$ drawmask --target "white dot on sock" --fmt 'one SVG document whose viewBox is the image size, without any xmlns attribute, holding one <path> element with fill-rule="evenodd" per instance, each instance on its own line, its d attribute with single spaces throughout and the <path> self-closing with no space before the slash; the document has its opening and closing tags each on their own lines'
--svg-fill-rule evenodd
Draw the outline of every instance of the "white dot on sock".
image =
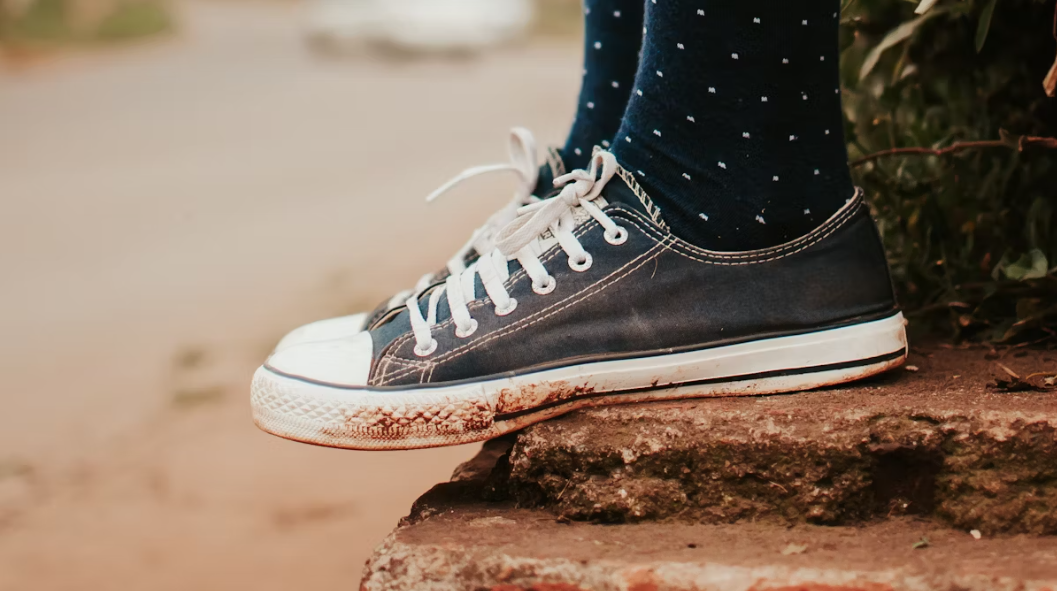
<svg viewBox="0 0 1057 591">
<path fill-rule="evenodd" d="M 610 147 L 611 143 L 607 140 L 602 140 L 601 143 L 602 146 L 606 148 Z"/>
<path fill-rule="evenodd" d="M 820 171 L 819 169 L 815 169 L 813 174 L 817 176 L 820 175 Z"/>
<path fill-rule="evenodd" d="M 825 61 L 825 56 L 820 56 L 820 61 Z"/>
<path fill-rule="evenodd" d="M 645 176 L 643 171 L 639 170 L 637 170 L 636 173 L 640 176 Z"/>
<path fill-rule="evenodd" d="M 659 130 L 655 129 L 654 131 L 653 129 L 653 134 L 659 137 L 661 137 L 662 134 L 661 133 Z"/>
<path fill-rule="evenodd" d="M 761 98 L 761 102 L 765 102 L 764 103 L 768 102 L 768 97 L 764 96 L 762 97 Z"/>
<path fill-rule="evenodd" d="M 619 18 L 621 15 L 621 11 L 617 10 L 613 12 L 613 16 L 617 18 Z"/>
<path fill-rule="evenodd" d="M 716 88 L 714 87 L 709 87 L 708 90 L 708 92 L 712 94 L 716 94 Z"/>
<path fill-rule="evenodd" d="M 789 137 L 789 141 L 795 141 L 797 140 L 797 136 L 793 135 L 790 135 Z"/>
<path fill-rule="evenodd" d="M 704 213 L 699 213 L 699 217 L 705 221 L 708 221 L 709 217 Z"/>
<path fill-rule="evenodd" d="M 576 148 L 575 147 L 574 152 L 577 155 L 581 155 L 582 153 L 581 149 L 580 148 Z"/>
<path fill-rule="evenodd" d="M 689 174 L 685 173 L 683 173 L 682 176 L 688 180 L 691 180 L 691 176 Z"/>
<path fill-rule="evenodd" d="M 631 140 L 630 136 L 626 136 L 625 139 L 627 143 L 631 143 L 632 140 Z"/>
<path fill-rule="evenodd" d="M 602 43 L 597 41 L 594 43 L 594 47 L 596 50 L 601 49 L 602 45 Z"/>
<path fill-rule="evenodd" d="M 761 215 L 757 215 L 755 219 L 757 219 L 755 220 L 761 224 L 767 225 L 764 219 Z"/>
<path fill-rule="evenodd" d="M 705 14 L 704 10 L 702 9 L 698 9 L 697 11 L 697 15 L 704 16 Z"/>
<path fill-rule="evenodd" d="M 802 25 L 806 26 L 808 23 L 808 21 L 806 19 L 802 21 Z"/>
<path fill-rule="evenodd" d="M 585 15 L 589 15 L 591 11 L 589 7 L 585 7 L 584 12 Z"/>
<path fill-rule="evenodd" d="M 761 19 L 758 17 L 757 17 L 753 19 L 753 21 L 754 23 L 759 24 L 761 23 Z"/>
<path fill-rule="evenodd" d="M 775 182 L 778 182 L 779 180 L 779 176 L 775 175 L 772 180 Z"/>
<path fill-rule="evenodd" d="M 727 165 L 723 162 L 719 162 L 718 165 L 719 167 L 723 169 L 727 169 Z"/>
<path fill-rule="evenodd" d="M 687 116 L 686 119 L 691 122 L 696 122 L 694 117 L 692 116 Z"/>
<path fill-rule="evenodd" d="M 836 88 L 838 89 L 835 89 L 835 94 L 839 94 L 840 92 L 840 88 Z"/>
<path fill-rule="evenodd" d="M 789 64 L 789 60 L 784 58 L 782 61 L 783 64 Z"/>
<path fill-rule="evenodd" d="M 808 96 L 805 94 L 802 95 L 802 100 L 808 100 Z"/>
<path fill-rule="evenodd" d="M 677 43 L 677 48 L 681 50 L 685 49 L 685 47 L 683 43 Z"/>
<path fill-rule="evenodd" d="M 810 209 L 804 209 L 804 213 L 805 215 L 809 215 L 810 213 Z"/>
<path fill-rule="evenodd" d="M 748 132 L 743 132 L 742 137 L 747 139 L 751 138 L 751 134 Z"/>
<path fill-rule="evenodd" d="M 610 85 L 614 88 L 619 88 L 619 82 L 615 81 L 612 81 Z"/>
<path fill-rule="evenodd" d="M 732 59 L 738 60 L 739 58 L 739 57 L 738 53 L 732 53 L 731 55 Z"/>
<path fill-rule="evenodd" d="M 825 130 L 825 135 L 830 135 L 830 130 L 826 129 L 828 130 Z"/>
<path fill-rule="evenodd" d="M 655 72 L 658 77 L 663 77 L 663 72 L 659 70 Z"/>
<path fill-rule="evenodd" d="M 588 102 L 587 104 L 586 102 L 586 107 L 589 109 L 594 109 L 595 105 L 593 102 Z"/>
<path fill-rule="evenodd" d="M 639 89 L 637 89 L 636 92 L 637 95 L 641 97 L 642 95 L 643 97 L 643 92 Z"/>
</svg>

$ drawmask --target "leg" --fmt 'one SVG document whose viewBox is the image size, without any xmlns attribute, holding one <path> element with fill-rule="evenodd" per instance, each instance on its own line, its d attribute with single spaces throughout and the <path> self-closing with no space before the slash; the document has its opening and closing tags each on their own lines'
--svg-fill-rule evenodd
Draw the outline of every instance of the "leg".
<svg viewBox="0 0 1057 591">
<path fill-rule="evenodd" d="M 613 150 L 619 162 L 632 172 L 661 209 L 675 234 L 691 243 L 714 250 L 748 250 L 771 246 L 799 237 L 832 216 L 853 194 L 842 130 L 838 47 L 839 1 L 765 0 L 742 2 L 687 0 L 647 0 L 647 31 L 635 88 Z"/>
</svg>

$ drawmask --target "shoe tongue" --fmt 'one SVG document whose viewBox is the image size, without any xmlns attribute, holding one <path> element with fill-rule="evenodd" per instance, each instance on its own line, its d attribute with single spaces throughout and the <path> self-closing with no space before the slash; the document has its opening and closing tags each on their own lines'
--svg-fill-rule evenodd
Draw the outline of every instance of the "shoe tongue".
<svg viewBox="0 0 1057 591">
<path fill-rule="evenodd" d="M 555 178 L 550 166 L 547 164 L 542 164 L 539 169 L 536 185 L 532 194 L 539 198 L 546 198 L 556 193 L 559 189 L 555 188 L 553 182 Z"/>
<path fill-rule="evenodd" d="M 618 204 L 641 213 L 663 225 L 661 212 L 635 180 L 633 174 L 623 168 L 619 168 L 617 173 L 607 184 L 602 192 L 602 197 L 610 204 Z"/>
</svg>

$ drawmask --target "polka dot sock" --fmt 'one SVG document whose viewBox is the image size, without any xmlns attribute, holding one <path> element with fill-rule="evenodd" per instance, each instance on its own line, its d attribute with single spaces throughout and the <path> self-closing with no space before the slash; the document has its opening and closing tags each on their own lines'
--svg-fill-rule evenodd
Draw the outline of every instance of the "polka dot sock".
<svg viewBox="0 0 1057 591">
<path fill-rule="evenodd" d="M 636 74 L 642 40 L 643 0 L 584 0 L 585 39 L 583 77 L 576 116 L 561 153 L 568 169 L 587 167 L 594 145 L 610 148 L 610 143 L 620 125 Z"/>
<path fill-rule="evenodd" d="M 645 33 L 642 57 L 623 123 L 615 138 L 613 150 L 619 162 L 636 176 L 658 207 L 676 235 L 705 249 L 734 251 L 775 246 L 808 233 L 837 211 L 853 194 L 843 136 L 838 53 L 839 0 L 725 0 L 646 0 Z"/>
</svg>

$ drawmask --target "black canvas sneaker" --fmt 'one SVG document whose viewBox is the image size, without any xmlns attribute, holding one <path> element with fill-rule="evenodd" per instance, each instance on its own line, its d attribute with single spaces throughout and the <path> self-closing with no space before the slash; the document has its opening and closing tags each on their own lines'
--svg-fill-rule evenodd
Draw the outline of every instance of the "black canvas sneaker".
<svg viewBox="0 0 1057 591">
<path fill-rule="evenodd" d="M 816 230 L 783 245 L 749 252 L 713 252 L 694 247 L 671 234 L 653 202 L 608 152 L 597 152 L 588 171 L 577 170 L 557 180 L 565 186 L 557 196 L 525 207 L 497 236 L 496 249 L 444 282 L 408 299 L 368 331 L 347 338 L 295 346 L 274 354 L 254 375 L 251 398 L 254 421 L 264 430 L 286 438 L 335 447 L 384 450 L 452 445 L 488 439 L 584 406 L 697 397 L 765 394 L 797 391 L 853 381 L 900 365 L 908 352 L 903 319 L 895 303 L 883 247 L 860 192 Z"/>
<path fill-rule="evenodd" d="M 403 305 L 409 296 L 422 292 L 443 281 L 451 274 L 462 272 L 483 253 L 491 252 L 495 246 L 495 234 L 516 217 L 518 208 L 538 200 L 537 195 L 546 196 L 554 191 L 553 180 L 567 172 L 558 149 L 549 148 L 546 153 L 546 161 L 540 165 L 537 158 L 536 143 L 531 132 L 523 128 L 513 128 L 510 137 L 510 163 L 481 166 L 468 169 L 432 193 L 426 200 L 431 201 L 461 182 L 478 175 L 498 171 L 513 171 L 519 176 L 519 185 L 511 201 L 492 215 L 483 226 L 474 231 L 467 243 L 454 254 L 442 270 L 423 275 L 413 288 L 401 292 L 383 302 L 372 311 L 316 321 L 293 330 L 282 338 L 275 348 L 277 352 L 292 346 L 318 341 L 349 337 L 368 329 L 392 310 Z"/>
</svg>

